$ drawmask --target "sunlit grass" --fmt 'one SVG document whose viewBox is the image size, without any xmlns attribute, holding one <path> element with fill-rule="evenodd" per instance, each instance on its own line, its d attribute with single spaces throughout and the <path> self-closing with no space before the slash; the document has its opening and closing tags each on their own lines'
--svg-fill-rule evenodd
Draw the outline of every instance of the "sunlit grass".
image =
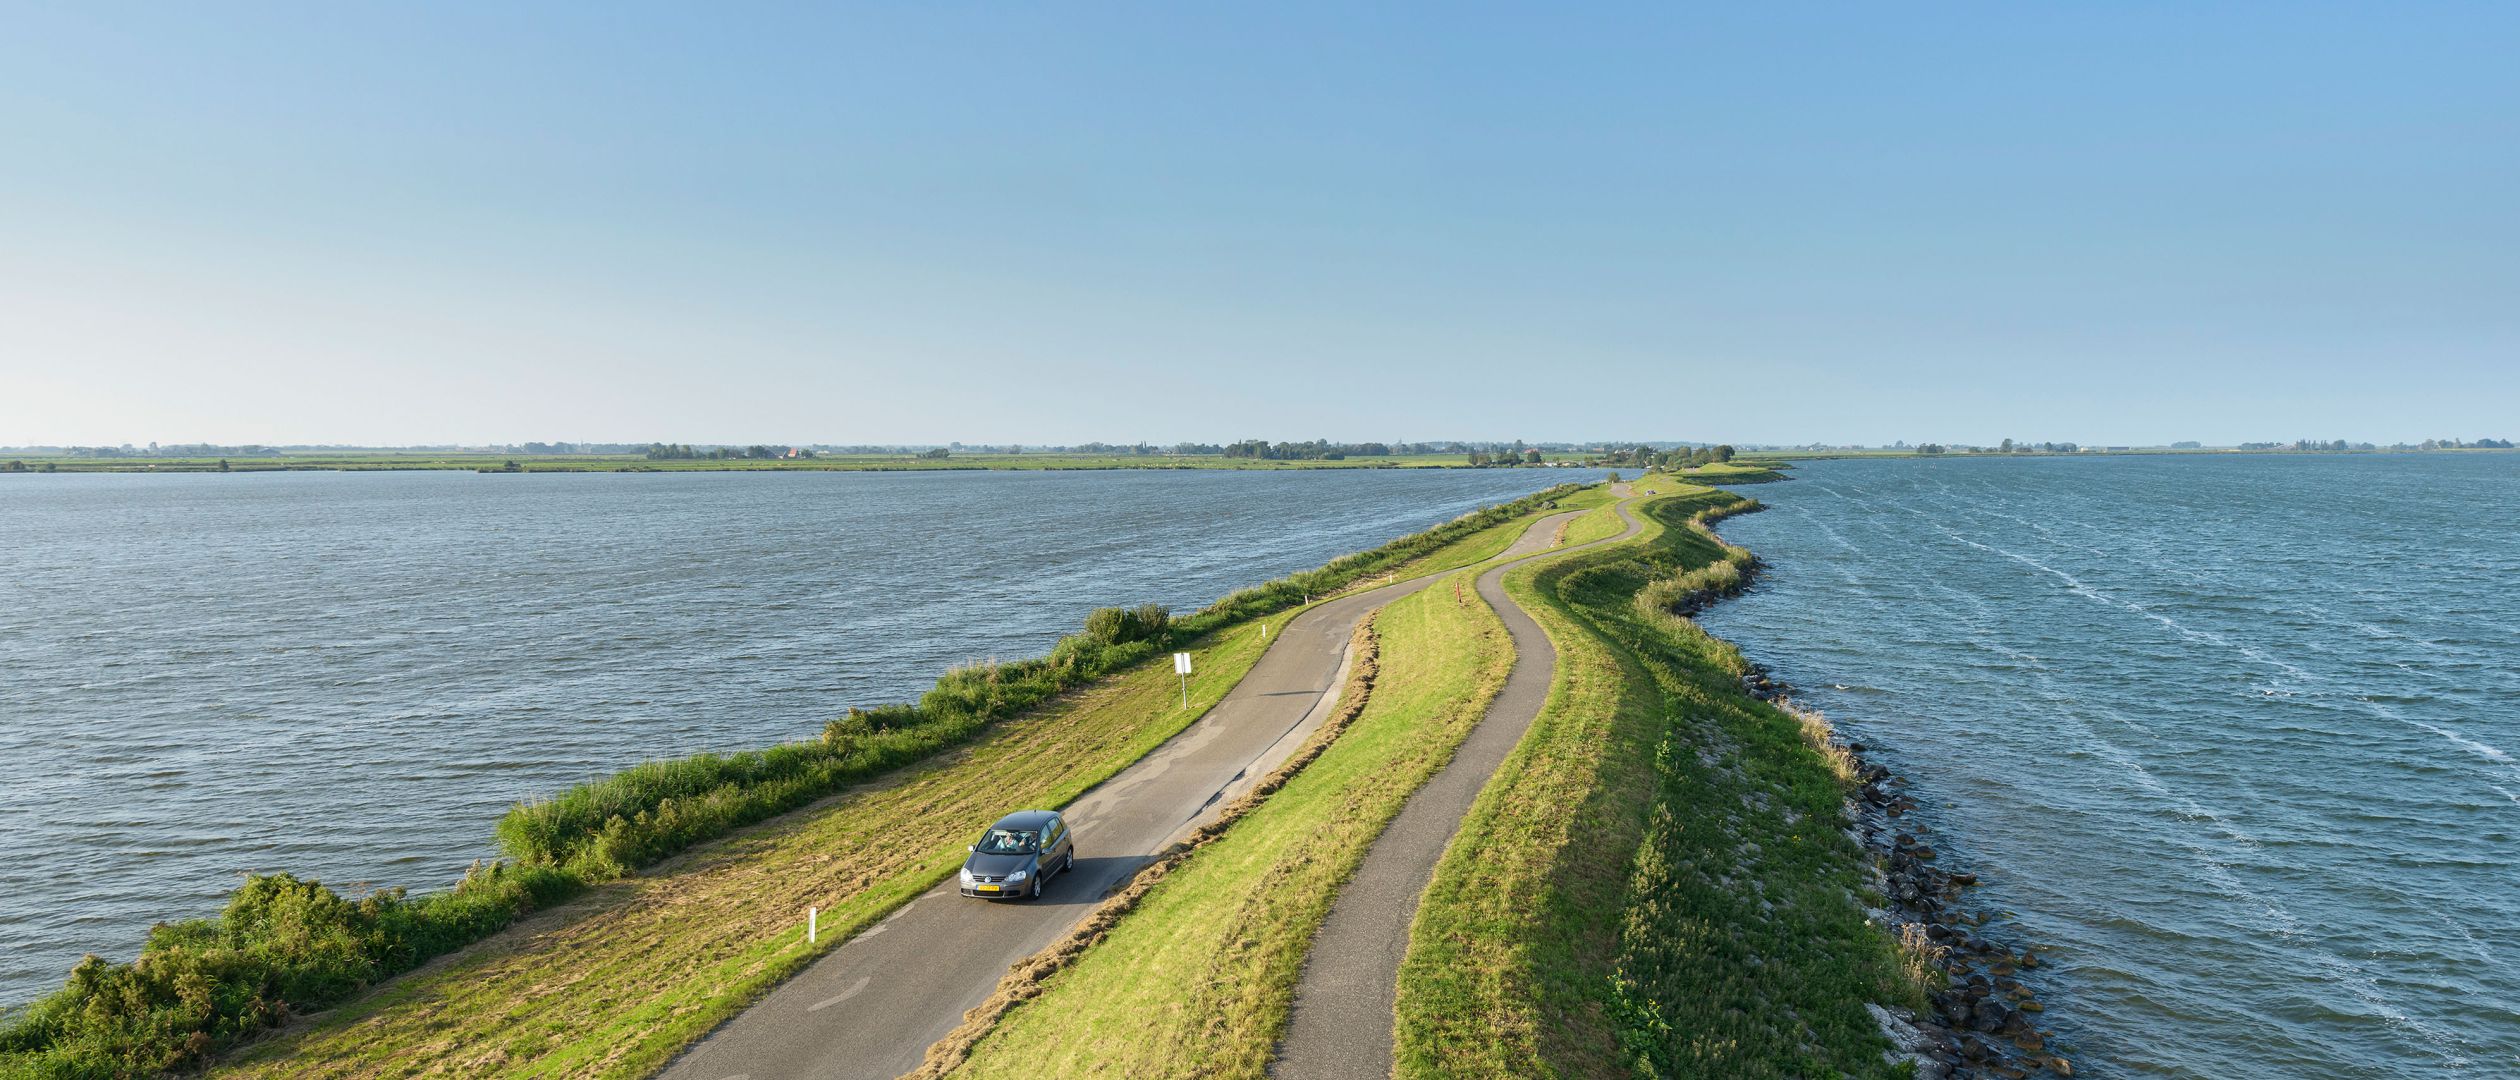
<svg viewBox="0 0 2520 1080">
<path fill-rule="evenodd" d="M 1365 711 L 1338 740 L 1279 791 L 1163 880 L 1104 940 L 1012 1013 L 981 1043 L 957 1076 L 1265 1076 L 1272 1045 L 1284 1027 L 1306 948 L 1346 877 L 1409 795 L 1448 760 L 1503 681 L 1512 654 L 1501 624 L 1474 592 L 1438 584 L 1394 603 L 1378 617 L 1382 665 Z"/>
</svg>

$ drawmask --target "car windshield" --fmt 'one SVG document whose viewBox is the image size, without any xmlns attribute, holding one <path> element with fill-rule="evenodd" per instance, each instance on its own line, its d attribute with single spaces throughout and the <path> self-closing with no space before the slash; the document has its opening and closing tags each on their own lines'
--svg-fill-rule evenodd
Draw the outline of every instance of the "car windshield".
<svg viewBox="0 0 2520 1080">
<path fill-rule="evenodd" d="M 976 846 L 978 853 L 1002 855 L 1034 853 L 1038 848 L 1039 832 L 1027 830 L 991 829 Z"/>
</svg>

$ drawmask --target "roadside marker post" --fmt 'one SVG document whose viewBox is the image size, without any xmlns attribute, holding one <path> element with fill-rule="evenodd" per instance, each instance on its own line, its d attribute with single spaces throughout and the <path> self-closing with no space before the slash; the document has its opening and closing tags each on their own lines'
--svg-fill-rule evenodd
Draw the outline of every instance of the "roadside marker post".
<svg viewBox="0 0 2520 1080">
<path fill-rule="evenodd" d="M 1184 652 L 1174 653 L 1174 664 L 1177 674 L 1181 677 L 1182 691 L 1182 708 L 1186 709 L 1188 704 L 1187 685 L 1187 678 L 1192 672 L 1191 654 Z"/>
<path fill-rule="evenodd" d="M 809 907 L 808 937 L 809 945 L 815 944 L 818 938 L 818 907 Z"/>
</svg>

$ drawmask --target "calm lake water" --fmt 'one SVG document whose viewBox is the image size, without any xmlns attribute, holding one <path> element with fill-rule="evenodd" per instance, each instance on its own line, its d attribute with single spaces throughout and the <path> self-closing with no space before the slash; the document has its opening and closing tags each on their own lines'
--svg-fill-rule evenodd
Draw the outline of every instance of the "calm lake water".
<svg viewBox="0 0 2520 1080">
<path fill-rule="evenodd" d="M 2520 455 L 2403 456 L 1852 461 L 1810 463 L 1795 481 L 1750 490 L 1773 508 L 1721 526 L 1774 565 L 1758 589 L 1704 619 L 1777 672 L 1911 783 L 1950 865 L 1982 873 L 1978 899 L 2051 963 L 2030 974 L 2082 1075 L 2240 1078 L 2520 1076 L 2520 534 Z"/>
<path fill-rule="evenodd" d="M 1231 591 L 1588 473 L 1565 469 L 1290 472 L 843 473 L 484 476 L 464 472 L 0 477 L 0 795 L 0 1003 L 22 1002 L 54 987 L 84 951 L 128 959 L 153 920 L 213 913 L 246 870 L 290 870 L 332 882 L 444 887 L 491 847 L 490 825 L 509 804 L 640 760 L 804 737 L 850 705 L 912 699 L 952 663 L 1040 654 L 1095 606 L 1155 601 L 1188 611 Z"/>
</svg>

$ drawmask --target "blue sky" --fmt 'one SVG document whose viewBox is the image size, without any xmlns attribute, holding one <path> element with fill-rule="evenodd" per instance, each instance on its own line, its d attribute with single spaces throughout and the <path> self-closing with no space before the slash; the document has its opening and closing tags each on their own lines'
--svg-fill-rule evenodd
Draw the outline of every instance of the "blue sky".
<svg viewBox="0 0 2520 1080">
<path fill-rule="evenodd" d="M 1756 442 L 2055 439 L 2089 442 L 2520 435 L 2520 8 L 2502 5 L 1663 5 L 1566 11 L 1557 6 L 904 5 L 872 8 L 50 4 L 0 9 L 0 443 L 611 440 L 851 442 L 1285 438 L 1670 438 Z"/>
</svg>

